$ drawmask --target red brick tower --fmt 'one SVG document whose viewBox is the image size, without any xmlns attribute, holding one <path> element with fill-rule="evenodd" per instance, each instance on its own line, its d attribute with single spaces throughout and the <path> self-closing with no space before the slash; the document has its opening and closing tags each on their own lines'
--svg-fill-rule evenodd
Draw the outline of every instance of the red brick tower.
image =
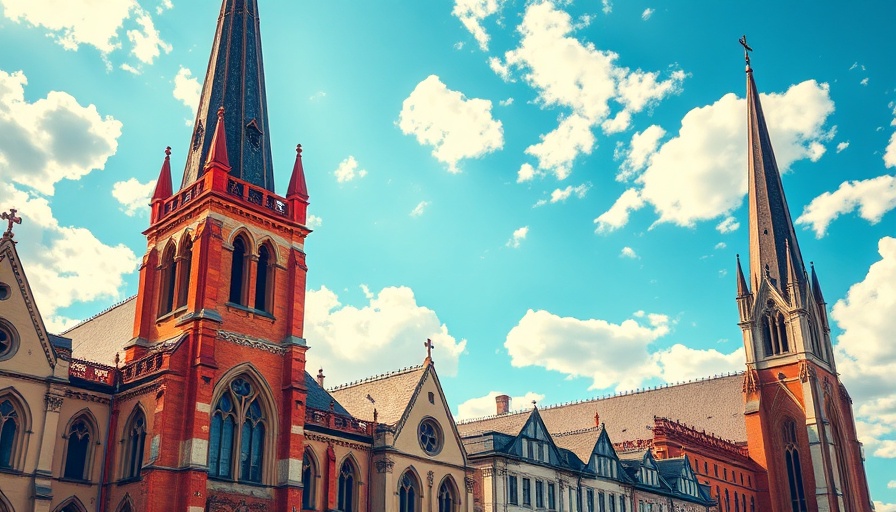
<svg viewBox="0 0 896 512">
<path fill-rule="evenodd" d="M 173 192 L 169 156 L 166 156 L 152 201 L 151 225 L 145 232 L 149 246 L 141 268 L 133 340 L 126 346 L 121 389 L 114 402 L 116 436 L 121 441 L 107 461 L 110 482 L 104 501 L 105 510 L 187 511 L 248 510 L 301 510 L 305 404 L 305 344 L 303 333 L 306 274 L 304 242 L 310 231 L 305 225 L 308 196 L 299 147 L 286 197 L 275 194 L 257 7 L 257 0 L 223 0 L 181 188 Z"/>
<path fill-rule="evenodd" d="M 744 382 L 745 412 L 750 456 L 768 471 L 768 490 L 761 494 L 757 510 L 782 512 L 834 511 L 847 512 L 870 511 L 871 505 L 865 476 L 861 444 L 857 439 L 850 398 L 836 371 L 825 304 L 814 268 L 810 279 L 803 262 L 781 181 L 748 55 L 747 79 L 750 265 L 749 285 L 737 260 L 738 305 L 745 346 L 747 369 Z"/>
</svg>

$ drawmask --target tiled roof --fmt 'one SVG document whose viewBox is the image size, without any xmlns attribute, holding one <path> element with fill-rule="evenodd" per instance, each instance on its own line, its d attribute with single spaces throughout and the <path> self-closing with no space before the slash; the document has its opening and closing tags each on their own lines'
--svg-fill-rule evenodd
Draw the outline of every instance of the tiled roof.
<svg viewBox="0 0 896 512">
<path fill-rule="evenodd" d="M 365 420 L 373 420 L 374 408 L 378 413 L 377 423 L 393 425 L 400 420 L 427 367 L 421 365 L 374 377 L 334 388 L 329 390 L 330 394 L 344 406 L 355 418 Z"/>
<path fill-rule="evenodd" d="M 684 456 L 676 458 L 657 460 L 657 464 L 659 472 L 667 481 L 671 482 L 678 479 L 685 461 Z"/>
<path fill-rule="evenodd" d="M 136 306 L 136 295 L 86 320 L 60 334 L 72 340 L 72 358 L 95 362 L 111 366 L 115 364 L 115 354 L 119 353 L 123 361 L 123 345 L 133 338 L 133 331 Z"/>
<path fill-rule="evenodd" d="M 709 378 L 692 382 L 667 386 L 651 390 L 629 393 L 575 403 L 547 407 L 538 409 L 550 433 L 567 432 L 595 427 L 595 413 L 599 413 L 599 421 L 604 423 L 611 441 L 615 443 L 653 437 L 654 416 L 659 416 L 683 422 L 695 428 L 735 442 L 746 440 L 746 429 L 743 415 L 742 374 L 734 374 L 726 376 Z M 516 434 L 525 422 L 529 411 L 524 411 L 459 423 L 458 428 L 462 435 L 491 430 Z"/>
<path fill-rule="evenodd" d="M 556 446 L 567 449 L 574 453 L 586 465 L 589 461 L 596 445 L 602 429 L 599 427 L 592 427 L 592 428 L 563 433 L 551 434 Z"/>
<path fill-rule="evenodd" d="M 305 383 L 307 390 L 306 403 L 307 407 L 320 410 L 329 411 L 331 401 L 334 407 L 334 412 L 350 417 L 350 413 L 328 392 L 318 384 L 317 380 L 306 371 L 305 374 Z"/>
</svg>

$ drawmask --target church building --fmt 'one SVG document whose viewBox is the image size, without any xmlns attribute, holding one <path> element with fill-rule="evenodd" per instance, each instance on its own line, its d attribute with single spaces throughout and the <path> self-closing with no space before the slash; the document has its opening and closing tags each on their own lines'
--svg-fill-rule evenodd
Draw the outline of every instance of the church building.
<svg viewBox="0 0 896 512">
<path fill-rule="evenodd" d="M 167 148 L 153 195 L 137 295 L 56 336 L 46 330 L 13 237 L 17 211 L 4 214 L 9 226 L 0 239 L 0 512 L 245 512 L 249 511 L 460 512 L 532 510 L 554 512 L 810 512 L 866 512 L 872 510 L 850 398 L 837 373 L 825 303 L 814 267 L 807 270 L 794 232 L 752 70 L 747 59 L 750 248 L 748 274 L 737 267 L 737 307 L 747 355 L 745 372 L 584 402 L 510 412 L 509 396 L 499 397 L 495 416 L 456 424 L 427 342 L 422 364 L 327 390 L 323 368 L 314 377 L 306 371 L 305 352 L 316 340 L 304 338 L 308 199 L 301 145 L 297 147 L 286 193 L 275 192 L 269 113 L 266 99 L 257 0 L 223 0 L 192 136 L 185 144 L 187 162 L 178 187 L 172 181 L 171 149 Z"/>
</svg>

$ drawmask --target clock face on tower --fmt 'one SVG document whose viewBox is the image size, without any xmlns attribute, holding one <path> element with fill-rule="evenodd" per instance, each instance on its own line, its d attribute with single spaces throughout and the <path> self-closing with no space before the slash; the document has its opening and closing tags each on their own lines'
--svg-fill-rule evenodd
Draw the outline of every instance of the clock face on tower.
<svg viewBox="0 0 896 512">
<path fill-rule="evenodd" d="M 418 439 L 423 450 L 430 455 L 436 455 L 441 451 L 443 443 L 443 437 L 441 428 L 436 421 L 431 418 L 425 418 L 420 423 L 418 429 Z"/>
</svg>

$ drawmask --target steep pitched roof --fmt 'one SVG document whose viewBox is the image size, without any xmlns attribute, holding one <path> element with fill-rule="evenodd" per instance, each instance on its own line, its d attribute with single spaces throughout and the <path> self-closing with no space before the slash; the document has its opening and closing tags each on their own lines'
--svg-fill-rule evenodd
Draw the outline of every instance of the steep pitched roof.
<svg viewBox="0 0 896 512">
<path fill-rule="evenodd" d="M 334 412 L 347 416 L 351 415 L 348 410 L 327 391 L 321 387 L 315 378 L 305 371 L 305 383 L 307 390 L 306 403 L 307 407 L 324 411 L 329 410 L 331 402 L 333 404 Z"/>
<path fill-rule="evenodd" d="M 378 423 L 393 425 L 397 424 L 402 417 L 415 390 L 423 377 L 426 367 L 421 365 L 378 376 L 330 389 L 330 394 L 343 405 L 351 415 L 359 419 L 372 420 L 376 409 Z"/>
<path fill-rule="evenodd" d="M 590 461 L 600 435 L 603 431 L 603 427 L 593 427 L 591 428 L 553 434 L 552 436 L 557 446 L 569 450 L 573 453 L 586 464 Z"/>
<path fill-rule="evenodd" d="M 119 354 L 123 358 L 123 345 L 133 338 L 133 329 L 136 310 L 136 296 L 133 296 L 74 326 L 61 334 L 72 340 L 72 358 L 95 362 L 110 366 L 115 365 L 115 355 Z"/>
<path fill-rule="evenodd" d="M 594 416 L 597 411 L 613 443 L 653 437 L 650 430 L 654 423 L 654 415 L 678 420 L 726 439 L 736 441 L 746 441 L 746 429 L 743 417 L 742 373 L 692 382 L 575 403 L 541 408 L 540 413 L 550 433 L 565 432 L 593 428 L 595 424 Z M 528 411 L 524 411 L 459 423 L 458 427 L 463 435 L 492 430 L 500 432 L 517 433 L 528 417 Z"/>
</svg>

